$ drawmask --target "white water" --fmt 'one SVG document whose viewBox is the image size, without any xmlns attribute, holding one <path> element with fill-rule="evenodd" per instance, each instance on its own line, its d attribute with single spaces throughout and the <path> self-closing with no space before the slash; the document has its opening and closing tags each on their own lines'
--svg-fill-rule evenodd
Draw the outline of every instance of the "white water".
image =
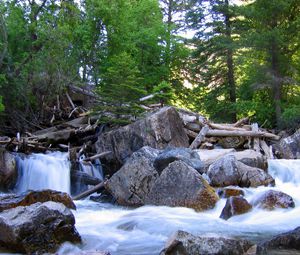
<svg viewBox="0 0 300 255">
<path fill-rule="evenodd" d="M 289 209 L 279 209 L 272 211 L 266 211 L 255 208 L 247 214 L 233 217 L 226 221 L 218 218 L 227 200 L 221 199 L 213 210 L 199 213 L 187 208 L 177 208 L 150 206 L 145 206 L 135 209 L 126 208 L 102 203 L 97 203 L 87 200 L 76 202 L 78 210 L 73 212 L 76 218 L 76 227 L 83 239 L 83 243 L 80 247 L 69 244 L 64 244 L 57 254 L 74 254 L 84 250 L 94 250 L 110 251 L 112 255 L 157 255 L 170 235 L 178 230 L 182 230 L 201 235 L 216 235 L 247 238 L 256 241 L 260 241 L 270 236 L 293 229 L 300 226 L 300 160 L 271 160 L 269 164 L 269 172 L 275 179 L 277 187 L 264 187 L 244 189 L 246 198 L 249 202 L 262 192 L 271 189 L 280 190 L 292 196 L 295 203 L 295 208 Z M 66 191 L 69 187 L 69 172 L 61 169 L 70 169 L 66 154 L 57 154 L 44 155 L 34 154 L 28 159 L 21 161 L 24 174 L 18 188 L 19 190 L 49 188 Z M 34 173 L 32 177 L 29 173 Z M 44 173 L 48 176 L 43 177 Z"/>
<path fill-rule="evenodd" d="M 68 153 L 54 152 L 53 153 L 43 154 L 32 154 L 24 158 L 17 158 L 17 162 L 19 171 L 19 176 L 18 181 L 16 186 L 16 190 L 18 193 L 23 192 L 27 190 L 32 190 L 51 189 L 65 192 L 70 193 L 70 164 L 68 158 Z"/>
</svg>

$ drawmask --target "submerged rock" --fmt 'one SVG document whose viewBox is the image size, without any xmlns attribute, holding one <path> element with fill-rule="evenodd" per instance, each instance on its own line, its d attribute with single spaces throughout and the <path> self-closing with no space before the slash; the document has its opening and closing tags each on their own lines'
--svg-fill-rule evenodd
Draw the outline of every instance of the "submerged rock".
<svg viewBox="0 0 300 255">
<path fill-rule="evenodd" d="M 238 255 L 245 254 L 251 248 L 253 244 L 246 240 L 242 240 L 230 238 L 218 237 L 205 237 L 195 236 L 187 232 L 181 231 L 177 231 L 174 235 L 170 237 L 166 244 L 164 249 L 161 251 L 160 255 L 208 255 L 206 254 L 215 255 Z"/>
<path fill-rule="evenodd" d="M 248 166 L 238 161 L 237 160 L 234 155 L 227 155 L 213 163 L 208 169 L 207 174 L 210 180 L 210 185 L 218 187 L 224 187 L 232 185 L 236 185 L 242 187 L 255 187 L 263 185 L 267 186 L 268 185 L 274 185 L 275 181 L 270 175 L 261 169 Z"/>
<path fill-rule="evenodd" d="M 107 182 L 105 186 L 106 190 L 110 192 L 116 200 L 118 204 L 128 206 L 140 206 L 144 204 L 146 195 L 149 193 L 154 183 L 158 177 L 158 173 L 153 165 L 154 160 L 158 154 L 159 151 L 150 147 L 144 147 L 133 154 L 126 162 L 121 169 L 112 176 Z"/>
<path fill-rule="evenodd" d="M 277 151 L 278 149 L 279 155 L 280 157 L 286 159 L 300 159 L 300 129 L 298 129 L 294 134 L 288 137 L 281 139 L 279 143 L 276 147 Z"/>
<path fill-rule="evenodd" d="M 155 160 L 154 162 L 154 166 L 159 173 L 160 173 L 172 162 L 178 160 L 180 160 L 184 162 L 195 169 L 199 172 L 202 173 L 204 169 L 204 165 L 201 161 L 199 156 L 198 153 L 188 148 L 167 148 L 161 152 Z"/>
<path fill-rule="evenodd" d="M 1 211 L 21 206 L 26 206 L 39 202 L 44 202 L 51 201 L 61 203 L 65 205 L 67 207 L 72 209 L 76 209 L 76 207 L 73 201 L 70 196 L 66 193 L 52 190 L 43 190 L 41 191 L 28 191 L 21 194 L 11 194 L 5 195 L 0 197 L 0 213 Z"/>
<path fill-rule="evenodd" d="M 280 191 L 272 190 L 268 190 L 254 199 L 253 203 L 252 201 L 253 206 L 256 206 L 260 208 L 269 210 L 273 210 L 277 208 L 294 208 L 295 204 L 292 197 Z"/>
<path fill-rule="evenodd" d="M 75 219 L 71 211 L 61 203 L 57 203 L 50 201 L 51 202 L 40 203 L 36 203 L 29 206 L 20 206 L 12 209 L 6 210 L 0 213 L 0 245 L 12 251 L 30 254 L 42 254 L 48 252 L 55 252 L 61 243 L 68 241 L 73 243 L 77 243 L 81 242 L 81 238 L 75 227 Z"/>
<path fill-rule="evenodd" d="M 150 192 L 146 198 L 146 204 L 160 205 L 173 206 L 171 207 L 179 206 L 192 208 L 197 211 L 201 211 L 213 208 L 218 200 L 218 196 L 215 191 L 197 171 L 182 161 L 174 161 L 168 165 L 154 183 Z"/>
<path fill-rule="evenodd" d="M 17 175 L 16 162 L 14 155 L 8 152 L 4 149 L 0 148 L 0 190 L 6 190 L 10 189 L 14 187 L 17 179 Z"/>
<path fill-rule="evenodd" d="M 232 217 L 232 216 L 239 215 L 249 212 L 252 209 L 252 205 L 248 203 L 248 201 L 242 197 L 239 197 L 235 196 L 227 199 L 225 206 L 222 211 L 220 217 L 221 218 L 225 220 L 226 220 Z"/>
<path fill-rule="evenodd" d="M 189 139 L 185 132 L 181 118 L 175 108 L 171 107 L 165 107 L 149 116 L 134 123 L 100 135 L 95 145 L 97 153 L 100 153 L 106 151 L 112 151 L 112 154 L 105 156 L 104 160 L 109 166 L 111 171 L 118 170 L 132 154 L 134 152 L 145 146 L 149 146 L 153 148 L 162 149 L 168 146 L 181 147 L 189 147 Z"/>
</svg>

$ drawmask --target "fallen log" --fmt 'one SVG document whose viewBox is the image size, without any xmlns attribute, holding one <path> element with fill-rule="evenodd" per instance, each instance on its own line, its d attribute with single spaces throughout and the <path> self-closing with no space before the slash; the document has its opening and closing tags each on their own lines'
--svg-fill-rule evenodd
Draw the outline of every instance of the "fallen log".
<svg viewBox="0 0 300 255">
<path fill-rule="evenodd" d="M 225 130 L 232 131 L 243 131 L 248 130 L 248 131 L 250 130 L 240 127 L 234 127 L 233 125 L 227 124 L 219 124 L 208 122 L 208 125 L 213 129 Z"/>
<path fill-rule="evenodd" d="M 83 192 L 77 195 L 72 198 L 74 200 L 79 200 L 84 198 L 104 188 L 104 182 L 101 182 L 90 189 Z"/>
<path fill-rule="evenodd" d="M 111 151 L 106 151 L 101 153 L 100 153 L 84 159 L 83 161 L 87 162 L 88 161 L 92 161 L 99 158 L 103 157 L 112 153 Z"/>
<path fill-rule="evenodd" d="M 249 117 L 244 117 L 246 118 L 243 118 L 239 120 L 235 123 L 232 125 L 235 127 L 239 127 L 243 125 L 248 123 L 249 121 Z"/>
<path fill-rule="evenodd" d="M 200 144 L 204 141 L 205 137 L 209 130 L 209 129 L 208 125 L 205 125 L 200 131 L 196 138 L 195 139 L 192 143 L 189 148 L 191 149 L 195 149 L 199 147 Z"/>
<path fill-rule="evenodd" d="M 272 151 L 272 147 L 269 147 L 265 141 L 264 140 L 260 140 L 260 146 L 262 149 L 264 153 L 268 160 L 269 159 L 274 159 L 273 153 Z"/>
<path fill-rule="evenodd" d="M 219 130 L 209 130 L 207 134 L 207 136 L 215 136 L 219 137 L 234 136 L 239 136 L 258 137 L 262 137 L 269 138 L 275 140 L 279 140 L 280 138 L 280 136 L 275 135 L 271 133 L 259 131 L 258 132 L 250 131 L 237 131 Z"/>
<path fill-rule="evenodd" d="M 253 142 L 253 148 L 255 151 L 260 152 L 260 147 L 259 138 L 255 137 L 254 137 Z M 259 132 L 258 124 L 257 123 L 253 123 L 252 126 L 252 131 L 255 132 Z"/>
</svg>

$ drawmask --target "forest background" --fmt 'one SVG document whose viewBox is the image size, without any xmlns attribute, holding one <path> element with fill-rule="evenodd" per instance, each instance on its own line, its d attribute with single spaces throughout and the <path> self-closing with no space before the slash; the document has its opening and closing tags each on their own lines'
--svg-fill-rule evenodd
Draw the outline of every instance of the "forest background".
<svg viewBox="0 0 300 255">
<path fill-rule="evenodd" d="M 300 0 L 267 0 L 245 1 L 215 0 L 78 0 L 6 0 L 0 2 L 0 125 L 1 133 L 23 132 L 43 125 L 49 117 L 58 97 L 63 97 L 69 86 L 91 87 L 98 93 L 100 101 L 92 112 L 102 114 L 102 121 L 109 121 L 109 116 L 117 116 L 119 123 L 127 123 L 129 116 L 137 116 L 145 110 L 140 107 L 139 98 L 154 93 L 155 97 L 146 103 L 162 102 L 202 113 L 214 121 L 225 122 L 232 122 L 239 118 L 249 116 L 261 125 L 270 128 L 294 128 L 300 125 Z"/>
</svg>

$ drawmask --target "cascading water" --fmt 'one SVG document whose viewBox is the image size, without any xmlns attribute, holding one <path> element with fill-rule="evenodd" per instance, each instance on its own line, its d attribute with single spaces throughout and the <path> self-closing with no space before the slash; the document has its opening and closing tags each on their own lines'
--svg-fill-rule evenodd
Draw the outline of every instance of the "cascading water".
<svg viewBox="0 0 300 255">
<path fill-rule="evenodd" d="M 242 237 L 248 239 L 260 241 L 273 235 L 293 229 L 300 226 L 300 160 L 271 160 L 269 163 L 269 173 L 274 176 L 276 183 L 276 187 L 264 187 L 244 189 L 245 193 L 245 197 L 249 202 L 261 192 L 272 189 L 280 190 L 292 196 L 295 202 L 295 208 L 289 209 L 277 209 L 273 211 L 268 211 L 256 208 L 246 214 L 233 217 L 226 221 L 219 218 L 226 201 L 225 199 L 221 199 L 215 208 L 206 212 L 198 213 L 191 209 L 185 208 L 174 208 L 158 206 L 144 206 L 136 209 L 132 209 L 115 206 L 108 204 L 95 203 L 87 200 L 77 202 L 78 210 L 74 212 L 76 219 L 76 226 L 83 238 L 83 245 L 80 249 L 87 250 L 101 250 L 110 251 L 112 255 L 116 254 L 121 255 L 129 254 L 134 255 L 158 255 L 165 242 L 172 233 L 180 229 L 198 235 Z M 64 244 L 58 253 L 61 254 L 72 254 L 79 251 L 79 247 Z"/>
<path fill-rule="evenodd" d="M 27 190 L 32 190 L 51 189 L 65 192 L 70 193 L 70 163 L 68 157 L 68 153 L 54 152 L 53 153 L 43 154 L 32 154 L 29 156 L 22 158 L 17 156 L 17 162 L 19 177 L 15 188 L 17 193 L 23 192 Z"/>
</svg>

